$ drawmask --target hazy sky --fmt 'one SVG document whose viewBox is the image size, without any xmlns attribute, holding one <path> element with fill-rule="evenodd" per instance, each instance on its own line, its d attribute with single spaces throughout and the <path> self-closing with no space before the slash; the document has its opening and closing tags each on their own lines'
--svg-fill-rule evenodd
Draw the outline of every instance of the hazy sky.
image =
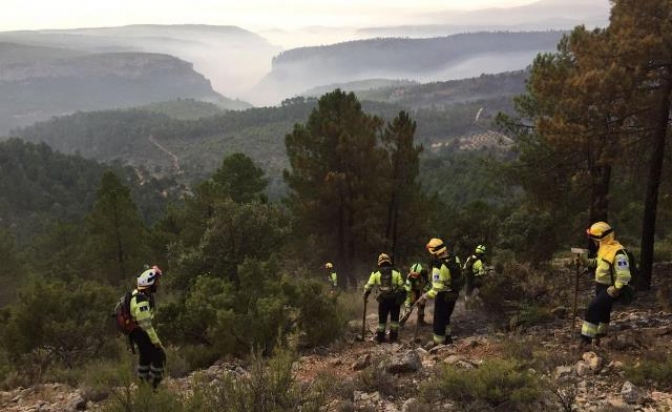
<svg viewBox="0 0 672 412">
<path fill-rule="evenodd" d="M 0 0 L 3 9 L 0 15 L 0 31 L 29 29 L 89 27 L 113 26 L 145 23 L 168 24 L 191 23 L 233 25 L 249 29 L 292 28 L 315 25 L 336 26 L 358 25 L 373 26 L 403 22 L 413 15 L 446 9 L 467 10 L 491 7 L 505 7 L 532 3 L 536 0 L 114 0 Z"/>
</svg>

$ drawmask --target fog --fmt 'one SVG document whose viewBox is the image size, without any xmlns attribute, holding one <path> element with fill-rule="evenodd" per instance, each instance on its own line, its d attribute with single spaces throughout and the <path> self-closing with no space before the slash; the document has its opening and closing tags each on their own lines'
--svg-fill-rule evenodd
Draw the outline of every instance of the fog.
<svg viewBox="0 0 672 412">
<path fill-rule="evenodd" d="M 517 7 L 472 11 L 438 10 L 432 13 L 420 12 L 409 12 L 409 6 L 397 9 L 405 12 L 398 14 L 381 14 L 373 26 L 369 21 L 356 25 L 357 18 L 343 19 L 343 25 L 313 25 L 300 28 L 290 28 L 280 19 L 266 29 L 247 30 L 245 26 L 171 25 L 137 25 L 101 28 L 0 32 L 0 42 L 5 42 L 56 47 L 93 53 L 116 51 L 132 51 L 170 54 L 193 64 L 194 69 L 210 80 L 214 89 L 226 97 L 244 100 L 256 105 L 273 105 L 309 89 L 335 83 L 366 80 L 372 77 L 391 80 L 408 79 L 424 82 L 455 79 L 500 71 L 521 69 L 530 64 L 535 54 L 548 49 L 547 44 L 540 48 L 471 56 L 464 61 L 450 62 L 441 70 L 409 72 L 393 67 L 380 67 L 375 70 L 362 70 L 343 75 L 315 72 L 315 65 L 306 65 L 302 62 L 277 68 L 272 68 L 272 59 L 283 51 L 298 47 L 326 45 L 357 40 L 385 37 L 424 38 L 451 35 L 457 33 L 500 30 L 520 31 L 560 29 L 568 30 L 579 24 L 586 24 L 590 27 L 607 25 L 609 7 L 608 0 L 542 0 L 535 3 Z M 340 62 L 335 65 L 346 65 L 352 62 Z"/>
</svg>

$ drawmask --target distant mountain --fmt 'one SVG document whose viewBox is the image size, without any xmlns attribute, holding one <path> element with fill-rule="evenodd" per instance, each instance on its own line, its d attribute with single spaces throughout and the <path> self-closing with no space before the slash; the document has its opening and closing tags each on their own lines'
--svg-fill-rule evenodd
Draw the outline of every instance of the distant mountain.
<svg viewBox="0 0 672 412">
<path fill-rule="evenodd" d="M 444 82 L 435 82 L 423 84 L 402 84 L 356 91 L 355 92 L 360 100 L 375 101 L 394 104 L 413 110 L 425 108 L 444 109 L 456 104 L 484 101 L 497 101 L 504 99 L 510 102 L 514 97 L 525 92 L 525 81 L 528 74 L 525 70 L 488 75 L 482 75 L 478 77 Z M 490 109 L 505 110 L 511 106 L 503 107 L 498 104 Z"/>
<path fill-rule="evenodd" d="M 226 96 L 240 97 L 242 92 L 250 88 L 270 70 L 271 58 L 281 51 L 280 47 L 274 46 L 261 36 L 235 26 L 185 25 L 128 25 L 130 26 L 77 29 L 0 32 L 0 42 L 10 42 L 30 45 L 63 48 L 91 53 L 130 52 L 143 52 L 168 54 L 193 63 L 195 70 L 210 79 L 215 90 Z"/>
<path fill-rule="evenodd" d="M 352 91 L 354 92 L 393 88 L 416 85 L 420 84 L 414 81 L 402 80 L 373 79 L 341 83 L 336 83 L 324 86 L 315 87 L 301 93 L 301 96 L 312 97 L 318 97 L 324 94 L 332 91 L 338 88 L 348 92 Z"/>
<path fill-rule="evenodd" d="M 609 21 L 610 5 L 609 0 L 541 0 L 530 4 L 514 7 L 493 8 L 470 11 L 461 11 L 449 10 L 412 17 L 408 20 L 418 19 L 427 23 L 423 25 L 414 25 L 385 28 L 369 28 L 361 30 L 359 35 L 394 36 L 407 36 L 428 35 L 435 36 L 484 30 L 490 31 L 499 30 L 519 31 L 524 30 L 570 30 L 579 25 L 585 25 L 590 28 L 607 26 Z"/>
<path fill-rule="evenodd" d="M 12 128 L 26 125 L 58 115 L 70 114 L 76 111 L 128 107 L 181 98 L 189 98 L 214 102 L 224 106 L 227 99 L 213 91 L 208 79 L 193 70 L 192 64 L 168 55 L 144 53 L 93 53 L 46 47 L 0 43 L 0 137 Z"/>
<path fill-rule="evenodd" d="M 375 79 L 407 79 L 412 81 L 429 82 L 475 77 L 485 73 L 495 73 L 522 69 L 530 65 L 537 53 L 555 51 L 564 32 L 554 31 L 538 32 L 495 32 L 469 33 L 437 38 L 420 39 L 398 38 L 384 38 L 347 42 L 328 46 L 296 48 L 283 52 L 273 59 L 272 71 L 254 88 L 255 94 L 266 97 L 271 102 L 277 102 L 283 98 L 301 93 L 311 88 L 329 84 Z"/>
</svg>

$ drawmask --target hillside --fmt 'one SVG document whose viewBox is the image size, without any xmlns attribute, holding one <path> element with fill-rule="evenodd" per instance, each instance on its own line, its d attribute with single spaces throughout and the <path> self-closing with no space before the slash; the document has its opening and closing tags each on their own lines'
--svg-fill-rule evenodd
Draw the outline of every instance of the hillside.
<svg viewBox="0 0 672 412">
<path fill-rule="evenodd" d="M 327 46 L 298 48 L 285 51 L 274 58 L 272 70 L 253 90 L 260 96 L 267 96 L 273 101 L 278 101 L 286 96 L 294 95 L 311 88 L 327 84 L 349 82 L 371 79 L 406 79 L 423 83 L 475 77 L 483 74 L 525 69 L 538 53 L 553 51 L 564 32 L 496 32 L 468 33 L 436 38 L 419 39 L 399 38 L 382 38 L 341 43 Z"/>
<path fill-rule="evenodd" d="M 86 381 L 75 387 L 59 381 L 0 393 L 0 407 L 7 412 L 29 412 L 37 404 L 50 411 L 99 410 L 111 411 L 131 403 L 129 396 L 151 396 L 155 403 L 171 400 L 170 411 L 200 411 L 206 399 L 220 406 L 237 398 L 242 405 L 248 404 L 244 394 L 257 394 L 256 403 L 278 404 L 289 410 L 286 404 L 292 400 L 330 412 L 357 411 L 459 411 L 492 412 L 500 410 L 564 412 L 569 411 L 660 412 L 672 409 L 672 393 L 670 389 L 669 358 L 672 315 L 658 305 L 652 292 L 647 292 L 633 307 L 616 306 L 613 314 L 611 334 L 598 346 L 580 350 L 575 345 L 574 329 L 570 327 L 571 308 L 561 306 L 539 318 L 518 318 L 512 313 L 490 312 L 487 307 L 467 306 L 461 299 L 453 315 L 455 343 L 427 350 L 423 346 L 431 337 L 431 326 L 416 327 L 415 315 L 400 331 L 400 342 L 377 344 L 372 340 L 377 324 L 376 304 L 369 304 L 364 321 L 366 340 L 360 341 L 362 318 L 352 319 L 345 333 L 333 344 L 299 352 L 292 359 L 281 353 L 275 361 L 222 359 L 207 368 L 184 375 L 180 368 L 177 348 L 170 348 L 174 364 L 158 395 L 139 395 L 134 385 L 121 380 L 111 387 Z M 584 305 L 590 297 L 590 286 L 584 282 L 579 304 Z M 207 394 L 195 406 L 186 402 L 194 393 Z M 670 268 L 661 264 L 656 269 L 659 274 Z M 361 303 L 353 303 L 354 309 L 362 309 Z M 426 310 L 433 314 L 433 305 L 429 304 Z M 353 292 L 343 298 L 355 299 Z M 204 391 L 204 386 L 216 391 Z"/>
<path fill-rule="evenodd" d="M 0 136 L 12 128 L 26 125 L 58 115 L 68 114 L 81 110 L 97 110 L 109 108 L 137 106 L 155 102 L 184 98 L 222 102 L 226 100 L 213 91 L 209 80 L 193 70 L 192 64 L 168 55 L 143 53 L 117 53 L 89 54 L 42 47 L 7 45 L 0 46 L 12 52 L 0 59 Z"/>
<path fill-rule="evenodd" d="M 223 95 L 239 97 L 269 71 L 271 58 L 282 50 L 259 35 L 235 26 L 218 26 L 198 24 L 172 25 L 160 25 L 144 24 L 115 27 L 0 32 L 0 42 L 10 42 L 36 46 L 64 48 L 87 53 L 138 52 L 167 54 L 192 63 L 195 71 L 204 75 L 211 81 L 214 89 Z"/>
</svg>

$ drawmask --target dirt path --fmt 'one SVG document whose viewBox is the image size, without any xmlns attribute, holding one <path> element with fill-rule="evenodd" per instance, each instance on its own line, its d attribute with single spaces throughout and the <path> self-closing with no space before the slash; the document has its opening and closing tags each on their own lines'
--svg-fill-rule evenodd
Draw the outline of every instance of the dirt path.
<svg viewBox="0 0 672 412">
<path fill-rule="evenodd" d="M 154 136 L 150 135 L 148 138 L 149 141 L 160 150 L 166 154 L 171 157 L 171 163 L 176 174 L 181 174 L 182 172 L 180 165 L 178 156 L 177 156 L 169 150 L 163 146 L 156 140 Z"/>
</svg>

